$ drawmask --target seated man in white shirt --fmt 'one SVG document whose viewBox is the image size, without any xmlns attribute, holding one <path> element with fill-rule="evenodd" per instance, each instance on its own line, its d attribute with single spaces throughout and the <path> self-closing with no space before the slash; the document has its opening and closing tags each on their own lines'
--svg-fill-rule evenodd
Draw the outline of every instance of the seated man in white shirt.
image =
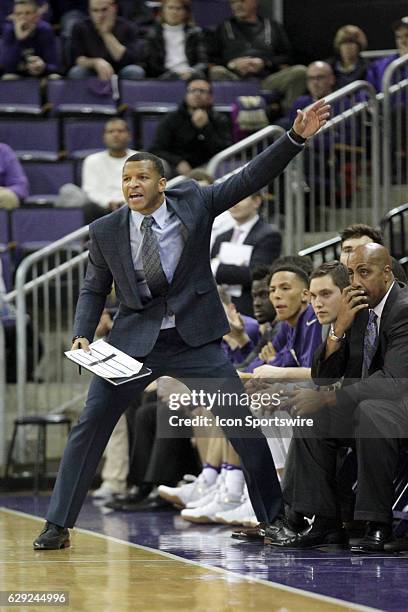
<svg viewBox="0 0 408 612">
<path fill-rule="evenodd" d="M 259 210 L 262 204 L 262 197 L 261 193 L 255 193 L 232 207 L 229 212 L 234 220 L 234 228 L 217 236 L 211 250 L 212 268 L 217 284 L 226 286 L 239 312 L 249 316 L 253 316 L 251 289 L 252 278 L 251 271 L 254 267 L 261 265 L 270 265 L 280 255 L 281 247 L 281 235 L 278 228 L 261 220 L 259 214 Z M 224 242 L 243 246 L 241 253 L 237 249 L 235 253 L 231 250 L 230 255 L 224 257 L 225 251 L 221 246 Z"/>
<path fill-rule="evenodd" d="M 116 117 L 108 120 L 105 125 L 103 139 L 107 150 L 88 155 L 84 160 L 82 168 L 82 188 L 91 202 L 84 207 L 85 222 L 88 223 L 119 208 L 124 202 L 121 188 L 122 170 L 125 160 L 137 151 L 128 148 L 131 141 L 131 134 L 126 122 L 122 119 Z"/>
</svg>

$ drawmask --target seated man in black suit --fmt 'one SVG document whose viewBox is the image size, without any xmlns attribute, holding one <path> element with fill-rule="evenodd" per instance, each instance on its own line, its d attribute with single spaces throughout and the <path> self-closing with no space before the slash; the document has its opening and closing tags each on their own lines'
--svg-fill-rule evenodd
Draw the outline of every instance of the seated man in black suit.
<svg viewBox="0 0 408 612">
<path fill-rule="evenodd" d="M 327 341 L 318 349 L 312 374 L 315 381 L 320 384 L 345 377 L 340 391 L 322 391 L 312 397 L 298 395 L 295 399 L 295 413 L 302 416 L 314 413 L 315 436 L 302 437 L 300 432 L 294 437 L 293 446 L 295 466 L 293 491 L 283 493 L 292 503 L 292 509 L 302 514 L 315 515 L 313 527 L 305 532 L 298 534 L 285 521 L 276 523 L 267 533 L 267 541 L 273 545 L 287 547 L 308 547 L 345 543 L 345 535 L 341 527 L 338 495 L 334 487 L 337 451 L 342 446 L 354 446 L 358 464 L 358 480 L 354 518 L 368 522 L 365 535 L 351 547 L 352 553 L 382 551 L 391 538 L 392 506 L 394 493 L 393 482 L 396 475 L 400 450 L 408 423 L 407 405 L 408 337 L 408 294 L 395 283 L 388 251 L 381 245 L 370 243 L 355 250 L 347 260 L 351 285 L 343 291 L 341 308 L 336 323 L 331 329 Z"/>
<path fill-rule="evenodd" d="M 241 201 L 229 210 L 235 221 L 235 227 L 217 237 L 211 251 L 212 267 L 217 284 L 230 286 L 230 294 L 239 312 L 253 317 L 251 293 L 251 270 L 260 265 L 270 265 L 280 255 L 282 238 L 278 228 L 261 220 L 259 216 L 259 210 L 262 203 L 262 197 L 260 193 L 256 193 Z M 239 261 L 235 264 L 222 263 L 219 257 L 222 242 L 233 243 L 239 245 L 249 245 L 253 247 L 248 266 Z"/>
</svg>

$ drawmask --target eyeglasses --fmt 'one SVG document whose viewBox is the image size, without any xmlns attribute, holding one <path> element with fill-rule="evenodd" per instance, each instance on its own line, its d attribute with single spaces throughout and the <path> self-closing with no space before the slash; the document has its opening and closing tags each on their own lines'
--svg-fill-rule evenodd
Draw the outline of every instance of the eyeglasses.
<svg viewBox="0 0 408 612">
<path fill-rule="evenodd" d="M 196 94 L 194 93 L 203 94 L 211 94 L 211 92 L 209 89 L 197 88 L 188 88 L 187 91 L 187 93 L 191 93 Z"/>
</svg>

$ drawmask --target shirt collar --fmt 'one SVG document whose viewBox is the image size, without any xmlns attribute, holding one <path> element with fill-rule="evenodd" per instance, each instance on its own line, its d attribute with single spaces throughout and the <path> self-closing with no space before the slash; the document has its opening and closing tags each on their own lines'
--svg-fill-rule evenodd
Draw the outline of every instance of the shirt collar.
<svg viewBox="0 0 408 612">
<path fill-rule="evenodd" d="M 259 215 L 258 214 L 246 222 L 240 225 L 236 224 L 235 227 L 245 234 L 247 236 L 259 219 Z"/>
<path fill-rule="evenodd" d="M 165 199 L 162 205 L 157 209 L 150 215 L 154 218 L 155 222 L 161 230 L 163 228 L 166 222 L 169 213 L 168 212 L 167 204 Z M 132 220 L 138 231 L 141 231 L 141 226 L 142 222 L 146 215 L 144 215 L 137 211 L 131 210 Z"/>
<path fill-rule="evenodd" d="M 377 316 L 377 324 L 379 324 L 386 301 L 395 283 L 395 281 L 394 281 L 385 295 L 376 307 L 372 309 L 373 311 Z"/>
</svg>

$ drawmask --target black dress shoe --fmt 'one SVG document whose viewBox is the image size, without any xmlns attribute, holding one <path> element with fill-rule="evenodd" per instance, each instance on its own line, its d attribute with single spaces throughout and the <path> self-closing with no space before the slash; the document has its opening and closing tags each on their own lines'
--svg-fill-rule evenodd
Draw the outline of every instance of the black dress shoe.
<svg viewBox="0 0 408 612">
<path fill-rule="evenodd" d="M 291 525 L 285 519 L 281 519 L 280 524 L 276 525 L 276 521 L 272 527 L 275 529 L 267 528 L 266 531 L 265 544 L 269 544 L 273 546 L 292 548 L 309 548 L 330 547 L 332 548 L 345 547 L 347 543 L 347 539 L 345 531 L 340 527 L 331 521 L 324 521 L 318 520 L 304 531 L 299 533 L 292 529 Z"/>
<path fill-rule="evenodd" d="M 397 552 L 408 552 L 408 535 L 404 536 L 399 538 L 393 538 L 388 542 L 384 543 L 384 551 L 392 553 Z"/>
<path fill-rule="evenodd" d="M 271 524 L 266 526 L 265 533 L 264 543 L 268 545 L 277 546 L 291 546 L 297 540 L 298 532 L 292 529 L 285 517 L 279 517 Z"/>
<path fill-rule="evenodd" d="M 354 553 L 359 553 L 385 551 L 384 550 L 385 543 L 390 541 L 392 536 L 392 526 L 391 524 L 375 522 L 368 522 L 364 536 L 354 542 L 350 549 Z"/>
<path fill-rule="evenodd" d="M 59 526 L 47 521 L 45 524 L 44 528 L 40 534 L 33 543 L 33 548 L 36 550 L 53 550 L 65 548 L 70 546 L 70 540 L 69 529 Z"/>
<path fill-rule="evenodd" d="M 151 511 L 174 510 L 174 505 L 158 496 L 154 497 L 147 497 L 146 499 L 136 502 L 124 502 L 116 507 L 115 506 L 115 510 L 126 512 L 147 512 Z"/>
<path fill-rule="evenodd" d="M 138 491 L 137 493 L 129 494 L 130 493 L 117 495 L 113 499 L 105 503 L 104 506 L 114 510 L 122 510 L 123 506 L 127 506 L 131 504 L 136 504 L 145 501 L 149 494 L 142 491 Z"/>
<path fill-rule="evenodd" d="M 237 539 L 247 541 L 257 541 L 255 540 L 263 541 L 265 536 L 265 528 L 266 524 L 261 522 L 258 526 L 254 527 L 245 528 L 237 529 L 232 532 L 231 537 Z"/>
</svg>

